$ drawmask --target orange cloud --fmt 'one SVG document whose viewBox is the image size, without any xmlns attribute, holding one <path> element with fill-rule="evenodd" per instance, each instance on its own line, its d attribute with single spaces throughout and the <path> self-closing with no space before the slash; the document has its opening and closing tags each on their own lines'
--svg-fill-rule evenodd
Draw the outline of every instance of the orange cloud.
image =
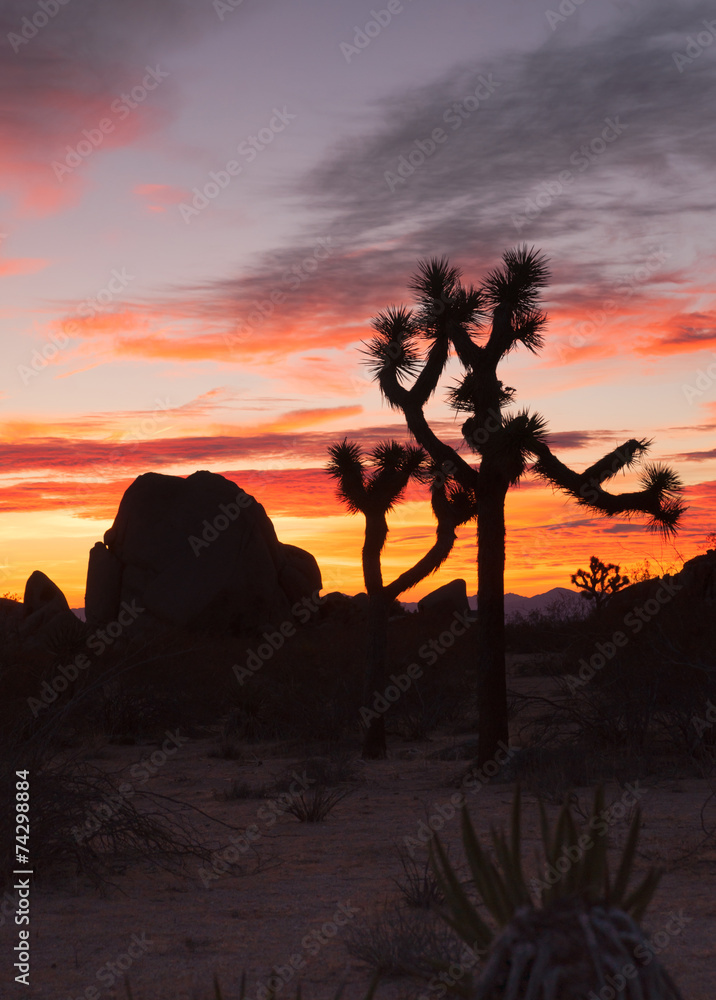
<svg viewBox="0 0 716 1000">
<path fill-rule="evenodd" d="M 712 348 L 716 348 L 716 313 L 693 312 L 672 314 L 665 318 L 654 321 L 655 335 L 648 339 L 642 338 L 634 350 L 641 354 L 650 354 L 667 355 L 688 353 Z"/>
<path fill-rule="evenodd" d="M 49 260 L 40 258 L 17 258 L 15 259 L 0 259 L 0 276 L 8 276 L 35 273 L 44 269 L 50 264 Z"/>
<path fill-rule="evenodd" d="M 260 361 L 262 366 L 282 363 L 277 373 L 282 380 L 284 370 L 288 371 L 291 383 L 291 369 L 286 367 L 287 356 L 313 349 L 345 347 L 367 333 L 333 321 L 329 315 L 318 320 L 309 316 L 282 316 L 256 329 L 238 334 L 234 324 L 219 319 L 191 320 L 174 320 L 161 308 L 128 305 L 115 310 L 98 312 L 89 318 L 72 313 L 47 325 L 49 333 L 65 333 L 77 342 L 63 351 L 63 361 L 100 357 L 100 362 L 116 359 L 128 360 L 212 363 L 231 366 Z M 362 379 L 357 371 L 355 379 L 348 377 L 348 382 L 355 382 L 356 391 L 361 391 Z M 343 368 L 357 363 L 353 357 Z"/>
</svg>

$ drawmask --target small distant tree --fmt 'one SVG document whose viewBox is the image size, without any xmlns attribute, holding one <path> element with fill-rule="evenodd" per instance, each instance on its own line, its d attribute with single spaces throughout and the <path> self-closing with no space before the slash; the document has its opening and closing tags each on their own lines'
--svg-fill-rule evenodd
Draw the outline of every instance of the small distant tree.
<svg viewBox="0 0 716 1000">
<path fill-rule="evenodd" d="M 630 584 L 629 577 L 620 575 L 620 566 L 613 564 L 605 564 L 595 556 L 591 556 L 588 572 L 580 568 L 571 577 L 571 582 L 581 589 L 581 597 L 594 601 L 597 612 L 606 604 L 611 596 Z"/>
<path fill-rule="evenodd" d="M 438 470 L 421 448 L 391 441 L 379 444 L 370 454 L 370 462 L 366 463 L 360 445 L 345 440 L 329 447 L 330 460 L 326 471 L 338 481 L 337 495 L 351 513 L 362 513 L 365 518 L 365 534 L 362 556 L 364 582 L 369 600 L 365 678 L 361 723 L 365 729 L 362 756 L 367 759 L 385 758 L 387 752 L 383 714 L 374 712 L 370 707 L 375 690 L 381 691 L 387 686 L 387 634 L 390 609 L 400 594 L 417 584 L 439 568 L 451 552 L 456 538 L 456 528 L 477 515 L 473 496 Z M 435 542 L 426 554 L 411 568 L 389 583 L 382 582 L 381 554 L 388 535 L 387 514 L 403 499 L 410 480 L 429 483 L 432 508 L 437 521 Z"/>
</svg>

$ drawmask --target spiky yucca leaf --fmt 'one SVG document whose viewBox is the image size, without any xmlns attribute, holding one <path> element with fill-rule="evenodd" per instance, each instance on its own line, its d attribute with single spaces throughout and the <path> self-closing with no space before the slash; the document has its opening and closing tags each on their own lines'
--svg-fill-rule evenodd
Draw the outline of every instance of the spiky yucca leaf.
<svg viewBox="0 0 716 1000">
<path fill-rule="evenodd" d="M 686 509 L 686 505 L 679 495 L 683 489 L 683 482 L 677 473 L 668 467 L 660 463 L 650 463 L 641 471 L 639 479 L 641 487 L 645 490 L 653 493 L 659 500 L 659 511 L 653 514 L 648 526 L 650 530 L 657 531 L 668 537 L 674 534 Z"/>
<path fill-rule="evenodd" d="M 513 387 L 506 386 L 491 374 L 486 375 L 480 371 L 468 370 L 462 378 L 451 385 L 447 392 L 446 397 L 451 408 L 459 412 L 465 412 L 474 413 L 484 396 L 486 390 L 493 394 L 495 383 L 497 384 L 497 400 L 499 408 L 512 402 L 516 391 Z"/>
<path fill-rule="evenodd" d="M 514 336 L 513 347 L 519 342 L 524 344 L 533 354 L 544 348 L 544 339 L 541 332 L 547 323 L 547 316 L 544 312 L 528 308 L 520 317 L 514 328 Z"/>
<path fill-rule="evenodd" d="M 494 931 L 481 917 L 465 892 L 460 881 L 449 862 L 448 857 L 438 837 L 430 844 L 429 853 L 438 884 L 446 901 L 448 909 L 442 912 L 442 916 L 464 941 L 470 937 L 480 951 L 486 951 L 493 939 Z"/>
<path fill-rule="evenodd" d="M 460 281 L 461 271 L 446 258 L 431 258 L 418 261 L 417 269 L 408 286 L 419 295 L 420 303 L 420 317 L 422 334 L 428 341 L 451 336 L 451 325 L 458 324 L 465 329 L 478 330 L 486 316 L 482 292 L 472 286 L 463 286 Z"/>
<path fill-rule="evenodd" d="M 448 909 L 442 915 L 459 936 L 487 960 L 476 984 L 454 990 L 471 1000 L 581 1000 L 608 985 L 629 962 L 634 970 L 633 982 L 622 975 L 625 985 L 624 1000 L 683 1000 L 671 977 L 652 956 L 638 924 L 656 888 L 659 874 L 650 869 L 639 885 L 628 892 L 641 822 L 639 810 L 635 812 L 613 882 L 608 871 L 604 791 L 596 789 L 592 811 L 586 827 L 580 830 L 567 799 L 551 829 L 543 803 L 538 801 L 544 858 L 549 871 L 560 873 L 554 883 L 540 887 L 537 899 L 533 899 L 521 867 L 520 791 L 515 791 L 509 837 L 501 831 L 490 830 L 497 866 L 479 843 L 465 806 L 462 813 L 462 839 L 473 885 L 492 920 L 490 925 L 481 915 L 452 868 L 438 837 L 430 847 L 430 857 Z"/>
<path fill-rule="evenodd" d="M 378 381 L 388 373 L 394 373 L 399 382 L 408 377 L 414 376 L 420 371 L 421 355 L 417 341 L 419 328 L 410 309 L 392 306 L 379 314 L 371 323 L 377 335 L 363 345 L 362 353 L 372 374 Z"/>
<path fill-rule="evenodd" d="M 422 297 L 433 299 L 448 299 L 459 286 L 461 274 L 460 268 L 451 264 L 446 257 L 438 258 L 419 259 L 414 274 L 408 283 L 408 287 Z"/>
<path fill-rule="evenodd" d="M 499 423 L 487 424 L 487 429 L 483 430 L 477 418 L 469 418 L 462 426 L 463 436 L 472 449 L 490 461 L 491 468 L 499 472 L 512 485 L 516 484 L 526 471 L 530 455 L 539 444 L 544 441 L 547 430 L 546 421 L 538 414 L 532 414 L 524 410 L 516 414 L 501 413 Z"/>
<path fill-rule="evenodd" d="M 522 870 L 520 817 L 521 801 L 519 789 L 514 794 L 509 841 L 502 831 L 491 830 L 492 846 L 499 865 L 493 862 L 480 844 L 466 808 L 462 812 L 462 834 L 465 853 L 474 885 L 497 928 L 504 927 L 520 906 L 548 908 L 561 899 L 579 898 L 588 906 L 600 903 L 619 908 L 637 920 L 643 915 L 658 885 L 659 873 L 649 870 L 638 885 L 629 892 L 641 820 L 640 810 L 635 810 L 614 881 L 610 878 L 608 865 L 604 794 L 600 786 L 596 791 L 591 814 L 585 828 L 579 828 L 568 800 L 564 804 L 551 831 L 543 803 L 538 801 L 545 871 L 558 874 L 551 884 L 544 882 L 535 898 L 528 887 Z M 451 915 L 452 925 L 468 944 L 476 940 L 473 907 L 449 864 L 438 837 L 431 855 L 437 878 L 449 908 L 454 904 L 457 908 Z"/>
<path fill-rule="evenodd" d="M 583 473 L 584 478 L 601 485 L 616 475 L 619 471 L 632 468 L 648 451 L 652 443 L 650 439 L 630 439 L 625 444 L 602 457 Z"/>
<path fill-rule="evenodd" d="M 370 454 L 374 465 L 373 470 L 367 474 L 365 486 L 367 500 L 366 509 L 370 508 L 381 513 L 388 513 L 403 500 L 409 481 L 415 477 L 419 482 L 422 478 L 427 455 L 421 448 L 411 445 L 404 445 L 394 441 L 379 443 Z"/>
<path fill-rule="evenodd" d="M 350 513 L 355 514 L 363 510 L 366 495 L 364 477 L 364 465 L 362 448 L 356 442 L 348 442 L 346 438 L 342 442 L 329 446 L 328 451 L 331 458 L 324 471 L 337 480 L 336 493 L 337 498 L 344 504 Z"/>
<path fill-rule="evenodd" d="M 494 307 L 509 306 L 518 316 L 531 317 L 539 300 L 542 288 L 547 284 L 549 277 L 547 258 L 533 247 L 523 246 L 506 251 L 503 255 L 503 266 L 492 271 L 488 274 L 482 285 L 482 292 L 487 303 Z"/>
<path fill-rule="evenodd" d="M 662 496 L 676 497 L 683 491 L 683 482 L 680 476 L 673 470 L 662 463 L 649 463 L 642 468 L 639 477 L 639 482 L 642 489 L 650 490 Z"/>
<path fill-rule="evenodd" d="M 426 455 L 421 448 L 392 441 L 380 442 L 371 453 L 372 468 L 367 466 L 360 445 L 345 439 L 341 443 L 329 446 L 330 460 L 326 467 L 327 473 L 337 480 L 336 495 L 351 513 L 374 511 L 385 514 L 390 512 L 402 499 L 411 477 L 422 481 L 425 474 Z"/>
</svg>

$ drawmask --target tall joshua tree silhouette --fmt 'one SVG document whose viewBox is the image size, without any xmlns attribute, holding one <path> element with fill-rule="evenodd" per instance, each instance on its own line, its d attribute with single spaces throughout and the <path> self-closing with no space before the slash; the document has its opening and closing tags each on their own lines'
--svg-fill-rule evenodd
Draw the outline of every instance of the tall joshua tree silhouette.
<svg viewBox="0 0 716 1000">
<path fill-rule="evenodd" d="M 611 494 L 602 485 L 622 469 L 629 468 L 647 452 L 651 441 L 631 439 L 581 473 L 568 468 L 551 452 L 546 440 L 546 424 L 541 416 L 523 411 L 513 414 L 504 411 L 516 392 L 498 378 L 497 368 L 506 356 L 521 344 L 533 353 L 542 348 L 546 315 L 537 308 L 549 275 L 545 256 L 526 246 L 504 252 L 502 266 L 490 272 L 478 288 L 461 284 L 461 271 L 444 258 L 420 260 L 409 286 L 419 297 L 416 311 L 394 306 L 379 314 L 373 323 L 376 334 L 365 347 L 369 364 L 389 406 L 402 411 L 414 439 L 429 453 L 435 464 L 475 497 L 477 508 L 478 619 L 476 629 L 478 681 L 478 765 L 491 760 L 508 733 L 505 669 L 504 599 L 505 531 L 504 505 L 508 489 L 517 483 L 528 467 L 528 458 L 535 458 L 532 470 L 589 510 L 606 516 L 648 514 L 650 527 L 673 533 L 684 509 L 679 476 L 661 464 L 643 466 L 638 493 Z M 480 459 L 474 468 L 453 448 L 438 438 L 426 419 L 424 408 L 435 391 L 452 351 L 463 368 L 461 379 L 451 387 L 448 398 L 454 410 L 469 414 L 461 428 L 465 443 Z"/>
<path fill-rule="evenodd" d="M 454 545 L 457 527 L 476 515 L 473 495 L 436 469 L 422 448 L 402 445 L 394 441 L 379 444 L 370 454 L 371 464 L 366 464 L 360 445 L 345 441 L 329 447 L 330 461 L 326 469 L 337 481 L 337 495 L 351 513 L 362 513 L 365 518 L 365 536 L 362 554 L 363 575 L 369 602 L 368 638 L 363 706 L 367 708 L 375 690 L 381 691 L 386 686 L 387 630 L 390 608 L 399 595 L 436 571 L 449 555 Z M 430 484 L 432 508 L 437 521 L 435 542 L 426 554 L 411 568 L 389 583 L 382 582 L 381 554 L 388 535 L 387 514 L 404 499 L 406 489 L 411 479 Z M 365 728 L 362 757 L 372 759 L 386 757 L 384 715 L 369 712 L 370 717 Z"/>
</svg>

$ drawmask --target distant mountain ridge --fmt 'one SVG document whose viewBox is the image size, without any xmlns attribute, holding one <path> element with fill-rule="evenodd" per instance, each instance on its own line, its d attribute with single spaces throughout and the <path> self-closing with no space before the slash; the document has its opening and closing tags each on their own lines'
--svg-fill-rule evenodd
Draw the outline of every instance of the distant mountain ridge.
<svg viewBox="0 0 716 1000">
<path fill-rule="evenodd" d="M 580 592 L 561 587 L 555 587 L 544 593 L 528 597 L 511 593 L 505 594 L 505 617 L 509 618 L 516 614 L 527 615 L 533 611 L 544 612 L 556 603 L 563 604 L 570 609 L 583 610 L 586 615 L 590 608 L 590 604 L 580 596 Z M 406 609 L 412 612 L 417 609 L 417 602 L 401 602 Z M 468 596 L 470 608 L 476 611 L 477 603 L 477 595 Z"/>
<path fill-rule="evenodd" d="M 565 604 L 569 609 L 583 610 L 586 615 L 592 606 L 580 596 L 580 592 L 561 587 L 555 587 L 544 593 L 528 597 L 511 593 L 505 594 L 505 617 L 509 618 L 516 614 L 527 615 L 534 611 L 545 612 L 556 603 Z M 400 602 L 406 610 L 413 612 L 417 609 L 417 602 Z M 477 604 L 477 595 L 467 597 L 471 610 L 476 610 Z M 77 617 L 84 621 L 85 617 L 84 608 L 73 608 L 72 610 Z"/>
</svg>

